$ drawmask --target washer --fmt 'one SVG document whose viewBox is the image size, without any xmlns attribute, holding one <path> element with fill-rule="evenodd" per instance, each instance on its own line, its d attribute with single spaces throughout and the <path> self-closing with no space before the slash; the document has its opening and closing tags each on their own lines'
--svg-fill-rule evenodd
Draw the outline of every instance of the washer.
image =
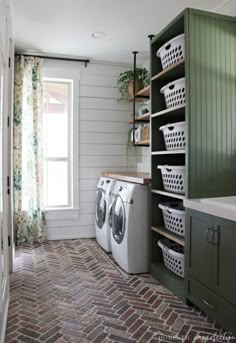
<svg viewBox="0 0 236 343">
<path fill-rule="evenodd" d="M 117 181 L 114 191 L 111 216 L 112 220 L 111 241 L 112 253 L 115 260 L 127 273 L 135 274 L 148 272 L 149 258 L 149 187 L 145 185 L 136 184 Z"/>
<path fill-rule="evenodd" d="M 98 182 L 96 196 L 96 214 L 95 225 L 96 239 L 99 245 L 107 252 L 111 252 L 111 218 L 110 214 L 112 199 L 113 192 L 116 181 L 115 179 L 105 178 L 106 177 L 101 177 Z"/>
</svg>

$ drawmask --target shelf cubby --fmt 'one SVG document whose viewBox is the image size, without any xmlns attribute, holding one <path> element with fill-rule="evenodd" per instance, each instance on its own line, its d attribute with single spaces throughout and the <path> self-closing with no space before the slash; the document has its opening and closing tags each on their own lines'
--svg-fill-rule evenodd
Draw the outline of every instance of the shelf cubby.
<svg viewBox="0 0 236 343">
<path fill-rule="evenodd" d="M 183 246 L 185 245 L 184 239 L 168 230 L 163 227 L 158 227 L 152 226 L 151 229 L 152 231 L 156 232 L 165 237 Z"/>
<path fill-rule="evenodd" d="M 152 193 L 163 195 L 167 196 L 167 197 L 183 200 L 187 197 L 185 195 L 169 192 L 162 190 L 152 189 Z"/>
<path fill-rule="evenodd" d="M 152 77 L 151 79 L 152 81 L 157 80 L 166 80 L 168 83 L 168 81 L 177 79 L 183 77 L 185 73 L 185 61 L 184 59 L 179 62 L 173 65 L 166 69 L 161 71 L 157 74 Z"/>
<path fill-rule="evenodd" d="M 167 108 L 152 114 L 151 117 L 154 118 L 162 116 L 169 117 L 175 116 L 179 114 L 184 114 L 185 112 L 185 105 L 180 105 L 182 106 Z"/>
<path fill-rule="evenodd" d="M 169 150 L 159 151 L 152 151 L 152 153 L 150 154 L 155 155 L 172 155 L 181 154 L 185 154 L 186 151 L 184 149 L 182 150 L 173 150 L 167 151 Z"/>
</svg>

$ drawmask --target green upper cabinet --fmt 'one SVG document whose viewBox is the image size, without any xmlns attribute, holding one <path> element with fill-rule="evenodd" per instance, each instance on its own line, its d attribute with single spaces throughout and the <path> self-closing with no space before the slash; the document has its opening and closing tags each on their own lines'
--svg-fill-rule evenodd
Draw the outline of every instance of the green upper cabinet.
<svg viewBox="0 0 236 343">
<path fill-rule="evenodd" d="M 195 198 L 234 195 L 236 191 L 235 177 L 236 173 L 236 22 L 235 18 L 195 10 L 187 9 L 185 15 L 186 49 L 186 117 L 188 128 L 188 149 L 187 153 L 188 183 L 188 198 Z"/>
</svg>

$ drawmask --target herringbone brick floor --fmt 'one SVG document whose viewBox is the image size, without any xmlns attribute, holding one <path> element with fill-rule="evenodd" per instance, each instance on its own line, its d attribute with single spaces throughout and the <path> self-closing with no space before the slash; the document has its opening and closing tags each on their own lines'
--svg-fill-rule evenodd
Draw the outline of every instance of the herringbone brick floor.
<svg viewBox="0 0 236 343">
<path fill-rule="evenodd" d="M 11 275 L 11 296 L 6 339 L 6 343 L 20 342 L 31 343 L 41 342 L 52 343 L 73 342 L 80 343 L 91 342 L 95 343 L 126 342 L 151 342 L 192 342 L 197 335 L 202 336 L 221 334 L 223 330 L 196 309 L 185 305 L 166 289 L 155 281 L 150 275 L 132 276 L 125 273 L 100 249 L 94 240 L 86 239 L 82 240 L 50 241 L 40 245 L 17 247 L 15 265 L 15 273 Z M 196 341 L 201 343 L 201 338 Z"/>
</svg>

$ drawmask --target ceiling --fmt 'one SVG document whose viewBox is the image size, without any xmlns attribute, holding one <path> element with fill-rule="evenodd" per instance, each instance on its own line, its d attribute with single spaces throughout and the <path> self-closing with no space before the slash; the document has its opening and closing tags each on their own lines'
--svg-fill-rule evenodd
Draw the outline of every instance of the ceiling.
<svg viewBox="0 0 236 343">
<path fill-rule="evenodd" d="M 128 63 L 132 63 L 132 56 L 131 52 L 134 50 L 141 52 L 139 56 L 139 63 L 144 62 L 147 58 L 149 46 L 148 34 L 157 33 L 171 20 L 185 8 L 190 7 L 212 11 L 216 10 L 220 12 L 223 7 L 236 2 L 236 0 L 144 0 L 63 0 L 12 0 L 13 14 L 13 21 L 15 44 L 17 51 L 59 54 L 80 57 L 88 57 L 97 60 Z M 101 39 L 92 38 L 92 33 L 99 31 L 106 33 L 106 37 Z"/>
</svg>

